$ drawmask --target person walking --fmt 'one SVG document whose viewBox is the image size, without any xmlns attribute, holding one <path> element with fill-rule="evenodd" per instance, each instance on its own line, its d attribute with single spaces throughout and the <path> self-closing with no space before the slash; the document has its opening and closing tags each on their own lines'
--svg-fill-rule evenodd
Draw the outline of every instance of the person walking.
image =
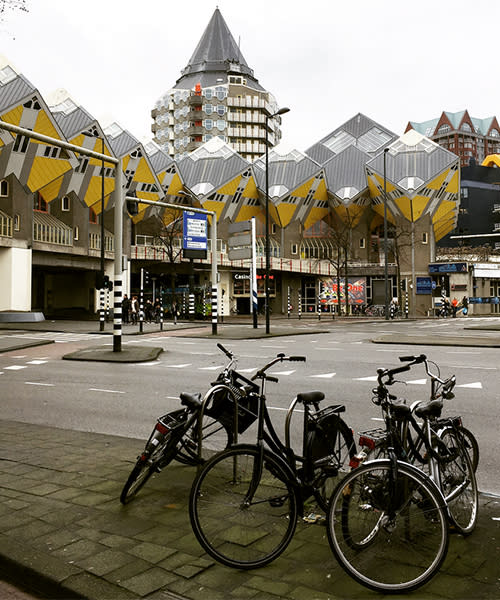
<svg viewBox="0 0 500 600">
<path fill-rule="evenodd" d="M 122 301 L 122 315 L 123 323 L 127 325 L 130 321 L 130 303 L 131 305 L 130 299 L 129 299 L 127 294 L 125 294 Z"/>
<path fill-rule="evenodd" d="M 455 318 L 457 313 L 458 305 L 458 301 L 456 297 L 454 297 L 451 303 L 452 317 Z"/>
<path fill-rule="evenodd" d="M 468 313 L 468 300 L 467 296 L 464 295 L 461 302 L 462 308 L 462 313 L 465 317 Z"/>
<path fill-rule="evenodd" d="M 132 324 L 137 324 L 138 320 L 139 309 L 139 305 L 138 301 L 137 296 L 133 296 L 130 309 L 131 319 Z"/>
</svg>

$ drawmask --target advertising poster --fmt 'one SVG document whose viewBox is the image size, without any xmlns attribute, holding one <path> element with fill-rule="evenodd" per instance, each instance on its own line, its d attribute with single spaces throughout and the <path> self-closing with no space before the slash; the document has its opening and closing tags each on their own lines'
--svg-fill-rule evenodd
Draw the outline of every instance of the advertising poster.
<svg viewBox="0 0 500 600">
<path fill-rule="evenodd" d="M 348 301 L 350 305 L 363 305 L 367 303 L 366 298 L 366 277 L 360 277 L 358 278 L 348 278 Z M 338 305 L 337 279 L 328 278 L 321 281 L 320 303 L 325 306 L 332 305 Z M 345 304 L 345 279 L 340 279 L 340 298 L 341 304 Z"/>
</svg>

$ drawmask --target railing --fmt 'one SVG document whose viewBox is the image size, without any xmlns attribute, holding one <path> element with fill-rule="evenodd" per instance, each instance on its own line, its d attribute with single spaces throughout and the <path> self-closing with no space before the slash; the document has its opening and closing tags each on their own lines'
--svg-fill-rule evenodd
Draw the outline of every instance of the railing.
<svg viewBox="0 0 500 600">
<path fill-rule="evenodd" d="M 279 258 L 270 256 L 270 269 L 278 271 L 291 272 L 315 275 L 336 276 L 336 268 L 332 263 L 326 260 L 308 259 L 293 259 Z M 166 249 L 158 246 L 136 246 L 131 246 L 131 260 L 165 261 L 168 260 Z M 249 269 L 250 260 L 229 260 L 227 254 L 223 253 L 217 252 L 217 265 L 232 268 L 240 268 Z M 266 269 L 265 256 L 261 255 L 256 258 L 257 269 Z M 200 264 L 212 264 L 212 253 L 209 251 L 206 259 L 195 259 L 194 262 Z M 377 263 L 364 263 L 365 266 L 381 266 Z M 178 263 L 183 262 L 180 256 L 174 262 Z M 356 263 L 357 266 L 362 263 Z"/>
<path fill-rule="evenodd" d="M 101 235 L 98 233 L 89 233 L 89 250 L 101 250 Z M 114 236 L 105 235 L 105 247 L 104 245 L 105 252 L 114 252 Z"/>
</svg>

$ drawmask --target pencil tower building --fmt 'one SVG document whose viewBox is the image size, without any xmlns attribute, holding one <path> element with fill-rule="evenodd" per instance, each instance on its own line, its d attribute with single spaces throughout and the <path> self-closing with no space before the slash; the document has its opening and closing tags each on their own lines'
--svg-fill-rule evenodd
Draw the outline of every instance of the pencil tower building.
<svg viewBox="0 0 500 600">
<path fill-rule="evenodd" d="M 263 88 L 246 62 L 220 11 L 216 9 L 190 59 L 174 86 L 159 98 L 152 111 L 154 141 L 173 158 L 178 160 L 211 139 L 216 137 L 227 143 L 244 158 L 251 161 L 265 153 L 266 141 L 271 148 L 280 142 L 281 136 L 279 116 L 267 120 L 268 129 L 266 133 L 266 117 L 275 113 L 278 108 L 274 96 Z"/>
</svg>

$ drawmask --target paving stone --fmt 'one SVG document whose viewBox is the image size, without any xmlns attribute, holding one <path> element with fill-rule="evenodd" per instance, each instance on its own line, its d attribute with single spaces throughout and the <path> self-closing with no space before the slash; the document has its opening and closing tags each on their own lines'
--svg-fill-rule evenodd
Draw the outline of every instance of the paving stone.
<svg viewBox="0 0 500 600">
<path fill-rule="evenodd" d="M 131 563 L 134 559 L 128 554 L 115 550 L 108 549 L 85 558 L 75 560 L 75 564 L 96 575 L 103 575 Z"/>
<path fill-rule="evenodd" d="M 160 568 L 154 567 L 142 573 L 123 581 L 121 585 L 127 589 L 137 594 L 142 597 L 167 585 L 175 580 L 175 576 Z"/>
<path fill-rule="evenodd" d="M 62 558 L 69 563 L 91 556 L 106 549 L 106 547 L 89 540 L 82 540 L 77 541 L 62 548 L 55 550 L 54 554 Z"/>
<path fill-rule="evenodd" d="M 174 553 L 173 549 L 161 547 L 160 545 L 144 542 L 132 547 L 128 551 L 130 554 L 152 563 L 158 563 Z"/>
</svg>

